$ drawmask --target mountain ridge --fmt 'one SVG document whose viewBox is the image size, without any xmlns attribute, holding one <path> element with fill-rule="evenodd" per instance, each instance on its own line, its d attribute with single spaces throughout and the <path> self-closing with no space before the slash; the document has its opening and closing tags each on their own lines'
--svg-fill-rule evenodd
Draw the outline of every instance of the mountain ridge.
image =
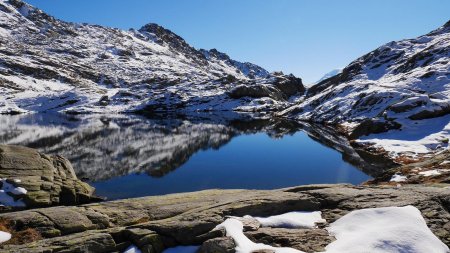
<svg viewBox="0 0 450 253">
<path fill-rule="evenodd" d="M 297 119 L 337 125 L 353 139 L 357 139 L 359 144 L 368 145 L 374 145 L 375 150 L 384 150 L 396 155 L 400 153 L 423 153 L 440 151 L 448 147 L 447 141 L 450 136 L 450 126 L 449 122 L 450 108 L 450 22 L 446 22 L 443 26 L 417 38 L 389 42 L 362 56 L 352 62 L 339 74 L 324 80 L 309 88 L 304 100 L 278 114 Z"/>
<path fill-rule="evenodd" d="M 106 113 L 129 112 L 144 110 L 162 111 L 175 110 L 189 112 L 200 110 L 215 111 L 246 111 L 263 110 L 286 106 L 289 96 L 285 96 L 284 91 L 276 86 L 280 79 L 279 75 L 271 75 L 264 69 L 254 64 L 232 60 L 229 56 L 214 50 L 198 50 L 189 45 L 184 39 L 169 30 L 158 25 L 150 23 L 137 30 L 132 29 L 128 31 L 96 25 L 70 23 L 53 18 L 40 10 L 18 0 L 1 0 L 0 5 L 0 35 L 2 39 L 0 46 L 0 91 L 3 96 L 0 100 L 0 113 L 12 113 L 57 111 L 69 113 Z M 238 86 L 252 87 L 239 97 L 227 95 Z M 297 95 L 301 95 L 304 85 L 295 78 L 295 83 L 299 85 Z M 283 80 L 291 80 L 288 75 Z"/>
</svg>

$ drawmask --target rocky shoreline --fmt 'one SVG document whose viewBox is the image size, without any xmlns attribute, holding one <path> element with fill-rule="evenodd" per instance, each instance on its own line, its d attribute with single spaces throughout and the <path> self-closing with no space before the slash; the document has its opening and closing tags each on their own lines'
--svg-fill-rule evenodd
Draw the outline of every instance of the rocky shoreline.
<svg viewBox="0 0 450 253">
<path fill-rule="evenodd" d="M 199 252 L 235 252 L 235 241 L 222 230 L 212 230 L 230 216 L 243 216 L 248 215 L 265 217 L 295 211 L 321 211 L 326 223 L 314 228 L 291 229 L 263 227 L 257 221 L 250 224 L 244 224 L 244 234 L 253 241 L 276 247 L 288 247 L 307 252 L 319 252 L 336 239 L 324 228 L 328 225 L 352 211 L 360 209 L 410 205 L 419 209 L 432 232 L 446 245 L 450 245 L 450 194 L 448 170 L 450 152 L 443 152 L 421 162 L 408 164 L 385 171 L 378 177 L 360 186 L 343 184 L 329 185 L 309 185 L 276 190 L 213 190 L 103 202 L 94 195 L 94 188 L 78 179 L 69 161 L 61 156 L 51 156 L 40 153 L 34 149 L 18 146 L 0 145 L 0 177 L 16 189 L 26 189 L 25 194 L 16 195 L 11 192 L 6 194 L 25 205 L 3 206 L 0 216 L 0 226 L 13 236 L 11 240 L 1 245 L 2 252 L 122 252 L 133 244 L 143 252 L 161 252 L 165 249 L 183 245 L 197 246 Z M 312 132 L 309 134 L 321 138 L 325 132 Z M 439 175 L 432 171 L 443 171 Z"/>
<path fill-rule="evenodd" d="M 324 185 L 308 185 L 275 190 L 212 190 L 84 204 L 101 200 L 93 195 L 94 189 L 77 179 L 69 161 L 59 156 L 48 156 L 29 148 L 3 145 L 0 148 L 0 174 L 17 187 L 22 187 L 29 190 L 26 194 L 14 197 L 26 203 L 26 207 L 14 207 L 4 208 L 0 218 L 0 224 L 13 238 L 0 246 L 2 252 L 122 252 L 133 244 L 143 252 L 161 252 L 165 249 L 183 245 L 197 246 L 199 252 L 235 252 L 235 241 L 222 230 L 213 230 L 216 226 L 222 223 L 227 217 L 248 215 L 264 217 L 296 211 L 320 211 L 326 222 L 314 228 L 281 228 L 263 227 L 257 220 L 244 224 L 244 234 L 253 241 L 276 247 L 288 247 L 307 252 L 319 252 L 336 239 L 325 230 L 327 226 L 350 212 L 361 209 L 411 205 L 420 210 L 429 228 L 445 245 L 450 245 L 450 189 L 447 184 L 439 183 L 425 185 L 411 179 L 404 182 L 386 183 L 394 172 L 388 171 L 382 176 L 361 186 L 355 186 L 346 184 Z M 422 167 L 434 166 L 448 159 L 448 154 L 444 153 L 421 164 Z M 407 171 L 407 166 L 394 171 Z"/>
<path fill-rule="evenodd" d="M 344 184 L 326 185 L 308 185 L 276 190 L 213 190 L 102 202 L 100 198 L 94 195 L 95 189 L 77 178 L 70 162 L 61 156 L 43 154 L 34 149 L 18 146 L 0 145 L 0 177 L 16 189 L 26 189 L 25 194 L 16 195 L 11 192 L 6 194 L 24 205 L 3 206 L 0 215 L 0 227 L 12 235 L 12 239 L 0 245 L 1 252 L 123 252 L 132 245 L 144 252 L 162 252 L 166 249 L 179 246 L 193 246 L 199 252 L 235 252 L 236 242 L 223 230 L 213 229 L 229 217 L 250 215 L 264 217 L 296 211 L 320 211 L 326 222 L 314 228 L 290 228 L 264 227 L 256 220 L 244 222 L 244 235 L 252 241 L 275 247 L 287 247 L 306 252 L 323 252 L 326 246 L 336 240 L 325 228 L 350 212 L 367 208 L 413 206 L 420 210 L 429 228 L 445 245 L 450 245 L 450 194 L 448 169 L 450 152 L 443 152 L 423 161 L 395 167 L 384 171 L 372 180 L 358 186 Z M 324 130 L 308 131 L 309 135 L 316 139 L 326 138 L 331 146 L 349 155 L 342 143 Z M 353 146 L 360 157 L 364 149 Z M 438 174 L 430 172 L 443 171 Z"/>
<path fill-rule="evenodd" d="M 161 252 L 166 248 L 182 245 L 199 245 L 201 252 L 234 252 L 234 241 L 225 235 L 224 231 L 212 230 L 230 216 L 269 216 L 294 211 L 321 211 L 326 223 L 317 228 L 305 229 L 290 229 L 262 227 L 258 223 L 245 225 L 245 234 L 256 242 L 277 246 L 290 247 L 308 252 L 322 251 L 327 244 L 335 240 L 323 227 L 355 209 L 412 205 L 420 210 L 429 228 L 445 245 L 450 245 L 450 188 L 411 185 L 402 187 L 380 186 L 356 186 L 339 184 L 337 185 L 311 185 L 275 190 L 214 190 L 121 200 L 76 206 L 60 206 L 1 214 L 0 219 L 7 222 L 8 228 L 14 235 L 26 229 L 36 231 L 40 236 L 38 241 L 23 241 L 17 244 L 12 243 L 1 246 L 2 252 L 121 252 L 133 243 L 144 252 Z"/>
</svg>

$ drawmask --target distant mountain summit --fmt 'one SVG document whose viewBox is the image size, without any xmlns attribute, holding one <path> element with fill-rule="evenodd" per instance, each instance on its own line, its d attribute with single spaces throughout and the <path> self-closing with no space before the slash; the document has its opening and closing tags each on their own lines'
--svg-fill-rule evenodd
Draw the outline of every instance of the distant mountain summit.
<svg viewBox="0 0 450 253">
<path fill-rule="evenodd" d="M 69 113 L 93 113 L 142 111 L 146 113 L 175 111 L 180 112 L 207 111 L 266 111 L 286 107 L 290 102 L 290 96 L 301 95 L 304 89 L 300 79 L 290 76 L 269 74 L 265 69 L 254 64 L 239 62 L 216 50 L 198 50 L 189 45 L 184 39 L 167 29 L 155 24 L 148 24 L 137 30 L 131 29 L 127 31 L 95 25 L 70 23 L 53 18 L 40 10 L 18 0 L 0 0 L 0 113 L 9 113 L 59 111 Z"/>
<path fill-rule="evenodd" d="M 343 68 L 337 68 L 339 69 L 334 69 L 331 71 L 327 73 L 323 76 L 316 82 L 314 84 L 320 83 L 322 81 L 337 75 L 341 73 L 342 73 Z"/>
</svg>

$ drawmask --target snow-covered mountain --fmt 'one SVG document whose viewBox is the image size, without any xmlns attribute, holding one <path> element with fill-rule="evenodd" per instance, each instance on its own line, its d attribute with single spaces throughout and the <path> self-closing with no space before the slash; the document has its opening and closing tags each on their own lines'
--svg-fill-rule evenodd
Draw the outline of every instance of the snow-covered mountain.
<svg viewBox="0 0 450 253">
<path fill-rule="evenodd" d="M 216 50 L 197 50 L 176 34 L 156 24 L 147 24 L 140 29 L 127 31 L 95 25 L 70 23 L 58 20 L 19 0 L 0 0 L 0 113 L 59 111 L 71 113 L 104 112 L 123 112 L 141 110 L 148 112 L 173 110 L 182 111 L 240 110 L 247 111 L 272 109 L 286 106 L 291 96 L 303 94 L 304 89 L 300 79 L 290 76 L 269 74 L 266 70 L 254 64 L 239 62 Z M 229 96 L 235 88 L 234 97 Z"/>
<path fill-rule="evenodd" d="M 306 97 L 304 101 L 283 111 L 280 115 L 287 115 L 293 118 L 340 125 L 353 139 L 366 135 L 384 132 L 390 129 L 399 129 L 385 134 L 372 135 L 359 140 L 363 143 L 374 144 L 376 148 L 381 148 L 394 153 L 408 152 L 413 153 L 426 153 L 432 151 L 441 150 L 447 147 L 450 134 L 449 116 L 450 112 L 450 21 L 441 27 L 427 34 L 414 39 L 409 39 L 388 43 L 354 61 L 342 70 L 340 74 L 324 80 L 308 89 Z"/>
<path fill-rule="evenodd" d="M 324 80 L 328 79 L 341 73 L 342 73 L 343 68 L 342 70 L 342 68 L 337 68 L 339 69 L 334 69 L 329 72 L 325 74 L 316 82 L 313 84 L 317 84 L 323 81 Z"/>
</svg>

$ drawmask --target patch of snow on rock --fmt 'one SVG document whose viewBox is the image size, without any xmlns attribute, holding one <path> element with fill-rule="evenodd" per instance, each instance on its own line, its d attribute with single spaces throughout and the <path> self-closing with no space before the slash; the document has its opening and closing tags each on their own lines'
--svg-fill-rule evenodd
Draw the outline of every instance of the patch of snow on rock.
<svg viewBox="0 0 450 253">
<path fill-rule="evenodd" d="M 7 232 L 1 231 L 0 232 L 0 244 L 5 242 L 11 239 L 11 234 Z"/>
<path fill-rule="evenodd" d="M 24 207 L 25 203 L 19 199 L 21 195 L 25 195 L 27 192 L 27 190 L 21 187 L 16 187 L 7 181 L 7 179 L 3 178 L 4 179 L 0 179 L 1 186 L 0 193 L 0 205 L 3 206 Z"/>
<path fill-rule="evenodd" d="M 399 174 L 394 174 L 396 175 L 393 175 L 390 181 L 391 182 L 403 182 L 407 180 L 407 177 Z"/>
<path fill-rule="evenodd" d="M 218 225 L 215 229 L 222 229 L 222 228 L 226 230 L 227 236 L 232 237 L 236 245 L 236 253 L 248 253 L 257 251 L 261 251 L 261 252 L 265 250 L 272 251 L 276 253 L 304 253 L 304 252 L 290 248 L 278 248 L 268 245 L 260 243 L 255 243 L 245 236 L 243 232 L 244 227 L 242 222 L 234 218 L 229 218 L 222 223 Z"/>
<path fill-rule="evenodd" d="M 426 253 L 430 252 L 437 253 L 446 253 L 450 252 L 448 247 L 437 238 L 429 229 L 419 210 L 412 206 L 407 206 L 403 207 L 392 207 L 361 209 L 362 210 L 353 211 L 334 222 L 327 229 L 331 235 L 335 236 L 337 240 L 327 245 L 325 253 L 399 253 L 397 252 Z M 260 243 L 255 243 L 245 236 L 243 223 L 238 218 L 229 218 L 219 225 L 214 229 L 225 229 L 227 236 L 232 237 L 236 245 L 236 253 L 247 253 L 259 251 L 268 251 L 278 253 L 301 253 L 303 252 L 292 248 L 279 248 Z M 296 221 L 290 219 L 293 218 L 292 213 L 286 215 L 280 215 L 267 218 L 270 222 L 266 220 L 261 220 L 268 225 L 295 227 Z M 300 220 L 305 218 L 299 216 Z"/>
<path fill-rule="evenodd" d="M 330 225 L 328 231 L 338 239 L 326 247 L 326 253 L 390 253 L 399 252 L 448 253 L 450 249 L 434 235 L 427 226 L 419 210 L 412 206 L 407 206 L 403 207 L 392 207 L 364 209 L 351 212 Z"/>
<path fill-rule="evenodd" d="M 123 253 L 141 253 L 141 251 L 138 247 L 134 245 L 130 245 Z"/>
<path fill-rule="evenodd" d="M 269 217 L 265 218 L 259 217 L 254 218 L 259 221 L 263 227 L 291 228 L 315 228 L 317 223 L 325 223 L 326 221 L 322 219 L 320 210 L 313 212 L 291 212 L 279 215 Z"/>
<path fill-rule="evenodd" d="M 440 175 L 444 172 L 449 172 L 450 170 L 444 169 L 433 169 L 435 170 L 431 170 L 420 172 L 419 171 L 419 175 L 426 176 L 424 177 L 436 176 Z"/>
</svg>

